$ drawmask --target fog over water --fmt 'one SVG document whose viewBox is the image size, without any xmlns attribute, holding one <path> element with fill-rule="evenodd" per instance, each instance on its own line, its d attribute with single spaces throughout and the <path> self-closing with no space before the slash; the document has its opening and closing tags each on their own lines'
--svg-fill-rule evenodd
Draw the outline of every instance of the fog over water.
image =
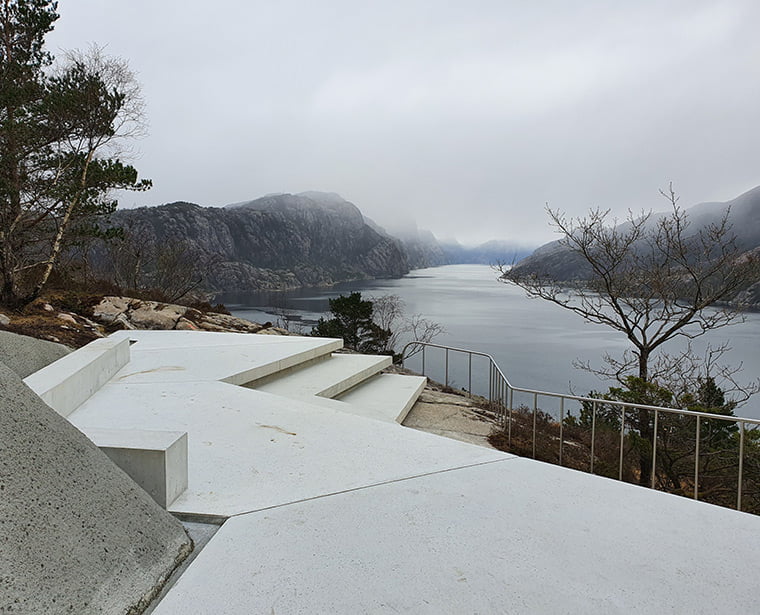
<svg viewBox="0 0 760 615">
<path fill-rule="evenodd" d="M 498 282 L 496 273 L 486 265 L 452 265 L 413 271 L 402 279 L 378 280 L 343 284 L 331 288 L 307 289 L 276 293 L 228 293 L 218 296 L 235 315 L 259 322 L 280 320 L 285 316 L 302 320 L 304 333 L 310 331 L 312 324 L 329 309 L 328 298 L 358 290 L 366 297 L 395 294 L 404 300 L 407 314 L 420 314 L 443 325 L 446 331 L 435 339 L 435 343 L 491 353 L 513 386 L 584 395 L 591 390 L 606 390 L 607 385 L 591 374 L 574 368 L 571 363 L 577 359 L 598 365 L 604 352 L 619 356 L 629 345 L 621 334 L 605 327 L 590 324 L 566 310 L 542 300 L 527 298 L 520 288 Z M 698 351 L 710 343 L 715 346 L 728 341 L 732 349 L 725 360 L 732 364 L 744 363 L 740 381 L 754 380 L 760 372 L 760 313 L 746 314 L 745 322 L 714 331 L 693 343 Z M 450 369 L 455 386 L 468 386 L 467 362 L 451 357 Z M 754 399 L 737 410 L 737 415 L 760 418 L 760 400 Z M 430 376 L 443 381 L 443 360 L 429 355 L 427 361 Z M 672 341 L 665 348 L 675 351 L 682 342 Z"/>
</svg>

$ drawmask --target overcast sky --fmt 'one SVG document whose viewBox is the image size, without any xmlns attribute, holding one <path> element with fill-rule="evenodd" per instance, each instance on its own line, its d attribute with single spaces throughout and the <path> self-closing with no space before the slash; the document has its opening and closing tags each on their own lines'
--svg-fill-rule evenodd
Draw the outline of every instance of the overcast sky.
<svg viewBox="0 0 760 615">
<path fill-rule="evenodd" d="M 624 216 L 627 209 L 664 209 L 658 189 L 673 181 L 684 205 L 732 198 L 760 183 L 760 2 L 756 0 L 665 1 L 575 0 L 437 0 L 292 0 L 59 0 L 61 18 L 47 41 L 53 51 L 96 43 L 128 60 L 143 86 L 150 134 L 139 142 L 138 170 L 155 182 L 151 192 L 122 196 L 122 205 L 152 205 L 181 200 L 215 206 L 252 199 L 270 192 L 336 191 L 382 225 L 414 220 L 438 235 L 473 242 L 499 237 L 536 245 L 555 238 L 546 221 L 545 203 L 577 216 L 597 205 Z"/>
</svg>

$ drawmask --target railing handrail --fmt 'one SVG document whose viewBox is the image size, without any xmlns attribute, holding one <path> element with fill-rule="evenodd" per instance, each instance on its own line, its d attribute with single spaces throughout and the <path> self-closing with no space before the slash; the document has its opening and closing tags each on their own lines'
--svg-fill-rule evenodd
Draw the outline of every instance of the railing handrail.
<svg viewBox="0 0 760 615">
<path fill-rule="evenodd" d="M 469 358 L 468 394 L 472 397 L 472 356 L 482 356 L 489 360 L 488 401 L 495 407 L 499 423 L 506 429 L 510 447 L 512 442 L 512 429 L 515 392 L 530 394 L 533 398 L 532 442 L 533 458 L 537 456 L 537 433 L 538 401 L 539 397 L 559 398 L 560 415 L 559 420 L 559 466 L 563 465 L 565 414 L 565 400 L 591 403 L 590 472 L 594 473 L 597 414 L 600 406 L 613 406 L 621 412 L 618 472 L 618 480 L 623 480 L 624 448 L 626 425 L 626 413 L 628 409 L 654 412 L 650 477 L 650 487 L 655 488 L 658 453 L 658 426 L 660 412 L 696 417 L 693 498 L 699 500 L 700 472 L 700 445 L 702 420 L 720 420 L 738 424 L 739 438 L 736 510 L 742 510 L 744 453 L 747 425 L 760 425 L 760 419 L 755 419 L 682 409 L 647 405 L 611 400 L 514 387 L 508 380 L 492 356 L 487 353 L 427 342 L 409 342 L 402 351 L 402 366 L 407 357 L 406 352 L 410 346 L 422 346 L 422 374 L 425 375 L 425 348 L 430 347 L 445 350 L 445 385 L 449 384 L 449 352 L 458 352 L 467 354 Z"/>
<path fill-rule="evenodd" d="M 421 346 L 432 347 L 451 351 L 460 352 L 470 355 L 486 357 L 490 360 L 491 365 L 503 379 L 508 389 L 517 392 L 549 397 L 569 399 L 576 401 L 607 404 L 628 408 L 657 411 L 681 414 L 709 419 L 726 420 L 735 422 L 740 421 L 751 424 L 760 425 L 760 420 L 747 417 L 731 416 L 669 407 L 645 405 L 632 402 L 627 402 L 580 396 L 575 395 L 516 387 L 511 384 L 493 357 L 488 353 L 427 342 L 410 342 L 402 349 L 402 366 L 407 348 L 411 346 Z"/>
</svg>

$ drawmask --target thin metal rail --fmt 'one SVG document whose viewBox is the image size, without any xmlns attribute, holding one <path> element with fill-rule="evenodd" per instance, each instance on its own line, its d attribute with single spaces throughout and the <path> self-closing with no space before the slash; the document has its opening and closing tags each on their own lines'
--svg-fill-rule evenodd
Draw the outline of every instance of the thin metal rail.
<svg viewBox="0 0 760 615">
<path fill-rule="evenodd" d="M 694 446 L 695 454 L 693 497 L 699 499 L 701 426 L 703 420 L 724 421 L 739 425 L 739 449 L 736 509 L 741 511 L 742 503 L 745 442 L 745 433 L 748 425 L 760 427 L 760 420 L 680 409 L 646 405 L 587 397 L 516 387 L 511 384 L 492 356 L 483 352 L 425 342 L 409 342 L 402 351 L 402 365 L 404 365 L 408 348 L 421 348 L 422 375 L 426 375 L 426 348 L 439 349 L 445 351 L 444 382 L 448 387 L 450 380 L 450 353 L 460 353 L 468 356 L 467 375 L 467 394 L 473 396 L 473 357 L 484 357 L 488 362 L 488 375 L 487 398 L 491 409 L 495 412 L 499 424 L 508 431 L 508 445 L 512 446 L 512 426 L 514 419 L 514 393 L 532 396 L 532 456 L 536 458 L 537 444 L 537 419 L 540 397 L 559 400 L 560 411 L 559 434 L 559 465 L 563 465 L 563 456 L 565 444 L 564 429 L 566 415 L 565 400 L 591 405 L 592 409 L 590 471 L 594 473 L 598 405 L 620 410 L 618 481 L 623 479 L 626 413 L 630 411 L 653 412 L 651 474 L 650 487 L 656 489 L 656 472 L 658 456 L 658 440 L 661 412 L 670 415 L 696 417 L 696 422 Z"/>
</svg>

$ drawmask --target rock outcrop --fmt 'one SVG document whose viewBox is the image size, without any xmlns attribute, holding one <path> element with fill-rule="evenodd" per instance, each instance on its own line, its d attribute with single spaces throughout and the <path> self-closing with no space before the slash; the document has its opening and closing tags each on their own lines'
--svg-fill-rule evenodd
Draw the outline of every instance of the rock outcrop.
<svg viewBox="0 0 760 615">
<path fill-rule="evenodd" d="M 84 435 L 49 407 L 22 382 L 17 372 L 24 373 L 26 365 L 40 359 L 38 340 L 16 340 L 14 356 L 2 355 L 11 366 L 0 363 L 0 557 L 0 612 L 54 615 L 60 613 L 105 613 L 122 614 L 142 612 L 176 566 L 190 552 L 192 545 L 181 524 L 158 505 Z M 23 357 L 24 348 L 30 348 L 32 356 Z"/>
<path fill-rule="evenodd" d="M 205 312 L 181 305 L 142 300 L 127 297 L 105 296 L 93 309 L 92 318 L 106 325 L 119 325 L 125 329 L 182 330 L 197 330 L 253 333 L 277 335 L 289 335 L 286 330 L 266 324 L 260 324 L 226 314 L 214 312 Z"/>
</svg>

